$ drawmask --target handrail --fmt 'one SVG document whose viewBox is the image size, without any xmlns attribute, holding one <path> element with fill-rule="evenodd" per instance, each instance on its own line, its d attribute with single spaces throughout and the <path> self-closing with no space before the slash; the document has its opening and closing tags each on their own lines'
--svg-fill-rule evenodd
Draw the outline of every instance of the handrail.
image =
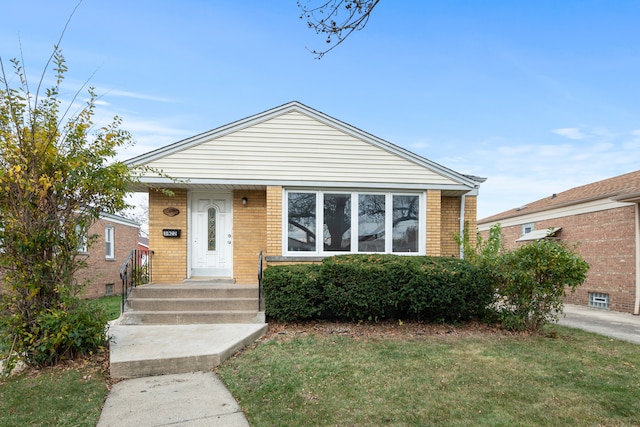
<svg viewBox="0 0 640 427">
<path fill-rule="evenodd" d="M 152 259 L 153 251 L 147 249 L 143 250 L 137 249 L 132 249 L 120 270 L 120 277 L 122 281 L 122 294 L 121 313 L 123 313 L 125 308 L 126 302 L 131 292 L 136 286 L 149 283 L 151 279 L 152 269 Z"/>
<path fill-rule="evenodd" d="M 258 298 L 258 312 L 262 312 L 262 287 L 263 265 L 263 252 L 261 251 L 259 252 L 258 263 L 258 291 L 259 289 Z"/>
</svg>

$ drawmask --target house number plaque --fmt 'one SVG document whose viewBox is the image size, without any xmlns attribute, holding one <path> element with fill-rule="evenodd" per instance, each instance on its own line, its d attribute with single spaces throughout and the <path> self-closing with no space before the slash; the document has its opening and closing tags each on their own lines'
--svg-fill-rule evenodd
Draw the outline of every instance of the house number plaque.
<svg viewBox="0 0 640 427">
<path fill-rule="evenodd" d="M 179 229 L 162 229 L 163 237 L 168 238 L 179 238 L 181 233 L 181 230 Z"/>
</svg>

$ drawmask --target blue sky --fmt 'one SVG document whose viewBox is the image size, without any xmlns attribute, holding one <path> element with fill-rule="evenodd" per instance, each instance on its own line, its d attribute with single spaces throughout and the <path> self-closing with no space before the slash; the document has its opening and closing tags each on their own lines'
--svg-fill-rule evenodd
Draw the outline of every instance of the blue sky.
<svg viewBox="0 0 640 427">
<path fill-rule="evenodd" d="M 137 143 L 121 154 L 124 159 L 295 100 L 459 172 L 488 178 L 479 191 L 478 215 L 479 219 L 584 184 L 640 169 L 640 1 L 555 0 L 534 2 L 478 0 L 403 1 L 381 0 L 366 28 L 318 61 L 307 49 L 324 48 L 323 38 L 305 27 L 295 0 L 181 0 L 84 0 L 71 21 L 61 45 L 69 68 L 62 96 L 70 97 L 87 79 L 101 96 L 97 120 L 119 115 L 124 119 L 123 128 L 131 131 Z M 9 59 L 23 55 L 27 72 L 36 79 L 77 0 L 24 0 L 3 5 L 0 32 L 0 54 L 7 68 Z"/>
</svg>

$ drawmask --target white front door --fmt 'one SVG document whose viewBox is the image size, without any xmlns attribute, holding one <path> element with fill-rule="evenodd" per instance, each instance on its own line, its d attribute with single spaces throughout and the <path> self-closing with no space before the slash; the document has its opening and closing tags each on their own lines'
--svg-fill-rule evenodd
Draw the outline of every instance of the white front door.
<svg viewBox="0 0 640 427">
<path fill-rule="evenodd" d="M 208 277 L 233 277 L 232 257 L 232 196 L 231 192 L 221 193 L 192 192 L 191 199 L 191 277 L 203 276 Z"/>
</svg>

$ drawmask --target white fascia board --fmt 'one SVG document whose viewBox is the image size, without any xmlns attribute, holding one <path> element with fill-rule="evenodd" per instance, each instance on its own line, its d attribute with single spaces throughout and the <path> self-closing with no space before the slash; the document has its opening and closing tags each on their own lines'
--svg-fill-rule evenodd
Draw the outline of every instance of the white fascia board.
<svg viewBox="0 0 640 427">
<path fill-rule="evenodd" d="M 123 225 L 131 226 L 136 228 L 140 228 L 141 224 L 140 224 L 133 220 L 117 215 L 106 213 L 101 213 L 99 218 L 113 223 L 117 223 Z"/>
</svg>

